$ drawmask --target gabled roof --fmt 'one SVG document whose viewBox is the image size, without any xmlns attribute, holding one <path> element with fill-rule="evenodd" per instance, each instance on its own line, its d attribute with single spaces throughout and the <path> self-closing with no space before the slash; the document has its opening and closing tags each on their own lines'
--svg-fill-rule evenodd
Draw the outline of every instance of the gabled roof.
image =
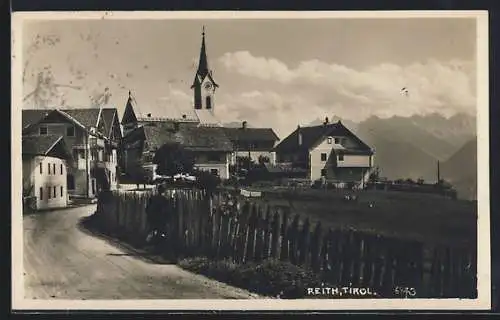
<svg viewBox="0 0 500 320">
<path fill-rule="evenodd" d="M 132 98 L 130 93 L 129 92 L 129 97 L 122 117 L 121 124 L 124 124 L 133 123 L 137 122 L 137 118 L 135 113 L 134 110 L 134 104 L 135 104 Z"/>
<path fill-rule="evenodd" d="M 99 114 L 99 108 L 79 108 L 77 109 L 63 109 L 59 110 L 62 111 L 76 120 L 81 124 L 87 128 L 94 127 L 96 127 Z"/>
<path fill-rule="evenodd" d="M 231 141 L 278 141 L 280 140 L 272 128 L 224 128 L 225 133 Z"/>
<path fill-rule="evenodd" d="M 160 148 L 162 145 L 170 143 L 179 143 L 188 149 L 196 151 L 232 151 L 232 144 L 226 136 L 222 128 L 214 127 L 200 127 L 180 124 L 177 131 L 173 122 L 171 122 L 159 122 L 155 123 L 148 123 L 136 129 L 131 134 L 127 135 L 127 140 L 138 134 L 147 142 L 149 148 L 156 149 Z"/>
<path fill-rule="evenodd" d="M 100 108 L 75 108 L 73 109 L 52 109 L 48 110 L 28 109 L 22 110 L 22 117 L 23 129 L 40 122 L 54 112 L 59 113 L 70 121 L 83 128 L 88 129 L 91 127 L 97 127 L 98 125 L 97 121 L 99 117 Z M 113 116 L 117 109 L 115 108 L 102 108 L 101 117 L 107 132 L 106 131 L 106 136 L 108 136 L 113 122 Z"/>
<path fill-rule="evenodd" d="M 71 154 L 68 150 L 62 136 L 54 135 L 32 135 L 28 136 L 22 136 L 22 154 L 25 155 L 38 156 L 36 155 L 47 156 L 51 156 L 60 158 L 65 159 L 71 159 Z M 56 150 L 54 150 L 58 147 L 57 153 Z"/>
<path fill-rule="evenodd" d="M 303 150 L 309 150 L 328 136 L 343 136 L 352 138 L 358 145 L 358 147 L 349 149 L 349 151 L 358 151 L 364 154 L 372 154 L 372 149 L 362 141 L 339 121 L 337 122 L 324 125 L 301 127 L 298 128 L 282 141 L 275 149 L 276 151 L 285 152 L 293 152 Z M 299 137 L 298 139 L 299 131 L 302 136 L 302 143 L 299 147 Z"/>
<path fill-rule="evenodd" d="M 43 119 L 46 115 L 52 111 L 53 110 L 35 109 L 23 109 L 22 112 L 22 129 L 24 129 L 32 125 L 37 123 Z"/>
<path fill-rule="evenodd" d="M 102 111 L 100 121 L 103 121 L 106 131 L 105 133 L 107 137 L 110 137 L 111 133 L 114 123 L 114 118 L 119 116 L 116 108 L 103 108 Z"/>
</svg>

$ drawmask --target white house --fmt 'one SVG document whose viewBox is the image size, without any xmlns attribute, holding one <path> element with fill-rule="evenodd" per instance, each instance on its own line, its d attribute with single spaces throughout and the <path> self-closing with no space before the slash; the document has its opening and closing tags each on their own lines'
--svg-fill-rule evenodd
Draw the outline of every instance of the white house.
<svg viewBox="0 0 500 320">
<path fill-rule="evenodd" d="M 300 126 L 279 144 L 276 148 L 278 162 L 290 164 L 295 167 L 307 169 L 307 178 L 313 181 L 322 178 L 340 183 L 351 182 L 362 184 L 366 182 L 370 174 L 374 164 L 374 153 L 372 149 L 362 141 L 339 121 L 335 123 L 329 123 L 327 117 L 325 122 L 320 126 L 300 127 Z"/>
<path fill-rule="evenodd" d="M 118 178 L 117 172 L 118 160 L 117 150 L 121 135 L 116 108 L 77 108 L 64 110 L 58 109 L 47 110 L 33 109 L 26 109 L 22 111 L 23 135 L 36 135 L 41 137 L 53 135 L 64 137 L 65 143 L 72 153 L 72 161 L 68 163 L 67 184 L 70 196 L 90 198 L 95 197 L 100 189 L 107 185 L 112 189 L 117 188 Z"/>
<path fill-rule="evenodd" d="M 67 177 L 67 161 L 71 161 L 71 155 L 66 145 L 62 136 L 50 135 L 41 136 L 37 135 L 35 136 L 23 136 L 22 141 L 23 186 L 23 192 L 24 196 L 32 196 L 36 197 L 36 209 L 44 209 L 66 207 L 68 202 Z"/>
</svg>

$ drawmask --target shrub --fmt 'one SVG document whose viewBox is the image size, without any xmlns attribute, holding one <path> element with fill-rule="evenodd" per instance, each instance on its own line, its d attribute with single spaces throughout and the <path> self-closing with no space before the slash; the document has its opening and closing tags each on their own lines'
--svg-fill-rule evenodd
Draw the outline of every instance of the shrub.
<svg viewBox="0 0 500 320">
<path fill-rule="evenodd" d="M 285 262 L 274 259 L 269 259 L 260 263 L 252 262 L 241 264 L 236 263 L 230 260 L 224 260 L 212 261 L 205 258 L 192 258 L 180 261 L 179 265 L 184 268 L 190 271 L 200 273 L 213 278 L 263 295 L 293 299 L 305 297 L 306 287 L 320 287 L 322 282 L 319 276 L 310 271 L 294 265 L 288 262 Z"/>
<path fill-rule="evenodd" d="M 194 175 L 195 175 L 196 179 L 196 185 L 198 188 L 206 190 L 209 195 L 213 194 L 217 188 L 221 183 L 221 179 L 218 176 L 214 175 L 207 171 L 196 171 Z"/>
</svg>

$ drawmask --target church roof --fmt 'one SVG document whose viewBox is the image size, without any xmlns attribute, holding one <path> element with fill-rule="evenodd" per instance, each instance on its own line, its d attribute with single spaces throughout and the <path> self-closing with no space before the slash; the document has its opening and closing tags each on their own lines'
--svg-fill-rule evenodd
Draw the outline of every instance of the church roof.
<svg viewBox="0 0 500 320">
<path fill-rule="evenodd" d="M 200 127 L 201 126 L 212 127 L 222 127 L 222 125 L 219 121 L 213 114 L 210 110 L 204 109 L 195 109 L 194 111 L 199 122 Z"/>
</svg>

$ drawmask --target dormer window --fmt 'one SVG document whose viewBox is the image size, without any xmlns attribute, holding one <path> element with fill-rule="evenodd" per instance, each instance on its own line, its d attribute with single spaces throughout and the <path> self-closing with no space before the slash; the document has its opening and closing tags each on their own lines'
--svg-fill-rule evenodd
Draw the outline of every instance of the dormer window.
<svg viewBox="0 0 500 320">
<path fill-rule="evenodd" d="M 336 137 L 335 140 L 335 144 L 339 144 L 340 140 L 340 139 Z"/>
<path fill-rule="evenodd" d="M 327 139 L 327 143 L 330 144 L 332 144 L 333 139 L 331 138 L 333 137 L 328 137 Z"/>
<path fill-rule="evenodd" d="M 42 135 L 46 135 L 48 134 L 48 130 L 47 126 L 40 126 L 39 129 L 39 134 Z"/>
</svg>

